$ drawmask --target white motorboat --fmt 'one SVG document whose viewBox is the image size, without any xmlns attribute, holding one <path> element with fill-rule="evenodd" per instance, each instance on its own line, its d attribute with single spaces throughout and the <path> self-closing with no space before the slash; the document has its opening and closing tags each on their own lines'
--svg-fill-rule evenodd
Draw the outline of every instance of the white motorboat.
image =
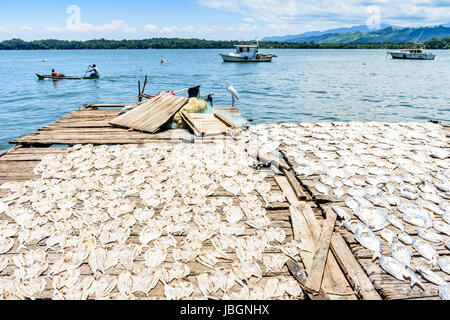
<svg viewBox="0 0 450 320">
<path fill-rule="evenodd" d="M 393 59 L 403 59 L 424 60 L 434 60 L 436 55 L 432 53 L 428 52 L 425 52 L 425 45 L 422 41 L 421 47 L 413 49 L 404 49 L 396 51 L 388 51 L 388 54 L 392 56 Z M 423 31 L 422 33 L 416 41 L 416 45 L 419 38 L 423 35 Z"/>
<path fill-rule="evenodd" d="M 404 50 L 394 51 L 389 51 L 389 53 L 392 57 L 394 59 L 406 59 L 425 60 L 434 60 L 435 58 L 435 54 L 427 52 L 426 52 L 422 49 L 402 49 Z"/>
<path fill-rule="evenodd" d="M 220 53 L 218 54 L 223 58 L 224 62 L 271 62 L 273 57 L 278 57 L 273 54 L 259 54 L 259 45 L 257 44 L 255 45 L 235 45 L 236 49 L 236 52 L 226 54 Z"/>
</svg>

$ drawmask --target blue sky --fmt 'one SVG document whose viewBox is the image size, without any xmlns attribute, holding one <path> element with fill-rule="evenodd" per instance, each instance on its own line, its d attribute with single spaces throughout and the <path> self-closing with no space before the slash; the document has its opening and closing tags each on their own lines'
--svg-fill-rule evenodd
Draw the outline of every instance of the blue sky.
<svg viewBox="0 0 450 320">
<path fill-rule="evenodd" d="M 266 36 L 291 34 L 357 25 L 368 24 L 375 28 L 380 23 L 401 26 L 415 26 L 444 24 L 450 22 L 450 0 L 263 0 L 149 0 L 145 1 L 133 0 L 122 1 L 88 0 L 44 0 L 40 1 L 22 0 L 2 0 L 0 4 L 0 40 L 18 37 L 27 40 L 49 38 L 76 40 L 83 40 L 103 37 L 110 39 L 137 39 L 153 37 L 191 37 L 211 39 L 238 40 L 248 40 Z"/>
</svg>

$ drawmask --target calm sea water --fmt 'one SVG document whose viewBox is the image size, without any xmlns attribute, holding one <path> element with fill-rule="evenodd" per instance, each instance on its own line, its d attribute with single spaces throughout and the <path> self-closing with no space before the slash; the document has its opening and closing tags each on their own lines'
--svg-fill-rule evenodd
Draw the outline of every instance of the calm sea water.
<svg viewBox="0 0 450 320">
<path fill-rule="evenodd" d="M 256 123 L 274 122 L 331 121 L 424 121 L 429 120 L 450 121 L 450 51 L 437 51 L 436 61 L 396 61 L 386 58 L 386 50 L 262 50 L 267 53 L 275 53 L 279 56 L 272 63 L 250 64 L 231 64 L 223 63 L 217 53 L 230 50 L 91 50 L 85 51 L 0 51 L 0 150 L 10 148 L 8 141 L 33 131 L 54 121 L 83 104 L 100 103 L 130 103 L 136 101 L 137 81 L 149 75 L 149 83 L 146 92 L 153 94 L 160 90 L 175 90 L 201 84 L 201 94 L 215 93 L 215 105 L 231 105 L 231 98 L 225 88 L 224 80 L 229 80 L 242 97 L 238 104 L 245 117 L 254 119 Z M 99 66 L 102 77 L 99 81 L 38 81 L 35 72 L 49 74 L 52 68 L 67 75 L 83 75 L 88 65 L 95 63 Z M 160 59 L 167 58 L 167 63 L 160 65 Z"/>
</svg>

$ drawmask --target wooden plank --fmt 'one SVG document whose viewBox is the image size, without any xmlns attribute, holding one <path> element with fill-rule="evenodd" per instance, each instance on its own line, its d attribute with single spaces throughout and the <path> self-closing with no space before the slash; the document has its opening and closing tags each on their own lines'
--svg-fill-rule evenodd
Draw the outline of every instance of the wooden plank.
<svg viewBox="0 0 450 320">
<path fill-rule="evenodd" d="M 157 132 L 161 126 L 168 122 L 182 107 L 188 103 L 188 99 L 181 97 L 177 97 L 173 102 L 168 102 L 166 108 L 166 104 L 162 105 L 158 110 L 155 110 L 155 113 L 149 114 L 155 118 L 149 118 L 144 121 L 137 129 L 141 131 L 153 133 Z"/>
<path fill-rule="evenodd" d="M 290 272 L 300 285 L 305 293 L 306 293 L 311 300 L 330 300 L 330 299 L 323 290 L 324 289 L 320 289 L 319 293 L 315 295 L 309 292 L 308 289 L 305 284 L 306 280 L 306 276 L 299 266 L 295 261 L 291 260 L 289 260 L 286 264 Z"/>
<path fill-rule="evenodd" d="M 326 265 L 326 269 L 329 273 L 331 277 L 334 284 L 334 289 L 336 293 L 341 294 L 345 297 L 349 299 L 357 299 L 353 292 L 349 287 L 349 283 L 340 268 L 332 252 L 328 252 L 328 262 Z M 316 243 L 319 241 L 321 230 L 319 223 L 310 205 L 305 202 L 298 201 L 297 208 L 304 217 L 313 235 L 314 240 Z M 331 296 L 331 295 L 326 289 L 325 291 Z"/>
<path fill-rule="evenodd" d="M 220 114 L 214 113 L 214 117 L 215 117 L 221 121 L 227 126 L 231 128 L 235 128 L 235 124 L 234 124 L 225 117 L 224 116 Z"/>
<path fill-rule="evenodd" d="M 170 94 L 164 94 L 142 104 L 136 108 L 110 121 L 111 125 L 128 128 L 132 128 L 138 130 L 146 132 L 154 133 L 188 102 L 188 99 L 182 97 L 169 95 Z"/>
<path fill-rule="evenodd" d="M 288 180 L 298 199 L 299 200 L 303 201 L 307 199 L 307 197 L 303 190 L 302 185 L 301 187 L 300 183 L 295 175 L 292 170 L 286 170 L 284 167 L 282 170 L 283 172 L 286 176 Z"/>
<path fill-rule="evenodd" d="M 327 260 L 330 247 L 331 238 L 333 234 L 337 216 L 336 214 L 329 214 L 326 219 L 321 232 L 318 243 L 316 243 L 316 251 L 314 256 L 313 263 L 312 272 L 308 276 L 306 284 L 306 287 L 310 289 L 314 292 L 319 292 L 321 287 L 324 274 L 325 267 Z"/>
<path fill-rule="evenodd" d="M 284 195 L 288 201 L 291 205 L 296 205 L 298 201 L 297 197 L 295 193 L 291 187 L 286 177 L 280 176 L 275 176 L 275 179 L 277 183 L 281 189 Z"/>
<path fill-rule="evenodd" d="M 275 176 L 275 180 L 279 185 L 285 196 L 291 205 L 290 210 L 294 238 L 302 243 L 303 250 L 299 251 L 303 262 L 308 272 L 311 272 L 313 265 L 313 260 L 316 249 L 315 243 L 317 240 L 309 226 L 307 221 L 301 211 L 302 206 L 299 206 L 300 203 L 285 176 Z M 351 290 L 348 289 L 346 281 L 331 253 L 329 253 L 328 259 L 331 265 L 326 266 L 323 284 L 324 291 L 327 292 L 331 299 L 356 299 Z M 333 295 L 329 293 L 336 293 L 336 290 L 341 291 L 336 294 Z M 310 206 L 308 206 L 312 213 L 314 215 Z"/>
<path fill-rule="evenodd" d="M 182 118 L 191 129 L 194 133 L 194 134 L 198 136 L 202 136 L 205 134 L 201 130 L 196 124 L 193 118 L 189 114 L 185 112 L 181 112 L 181 116 Z"/>
<path fill-rule="evenodd" d="M 381 297 L 375 289 L 371 281 L 362 267 L 353 254 L 343 238 L 340 234 L 335 233 L 332 238 L 331 243 L 331 248 L 337 261 L 347 278 L 358 293 L 364 300 L 381 300 Z M 327 216 L 335 211 L 326 206 L 325 211 Z"/>
</svg>

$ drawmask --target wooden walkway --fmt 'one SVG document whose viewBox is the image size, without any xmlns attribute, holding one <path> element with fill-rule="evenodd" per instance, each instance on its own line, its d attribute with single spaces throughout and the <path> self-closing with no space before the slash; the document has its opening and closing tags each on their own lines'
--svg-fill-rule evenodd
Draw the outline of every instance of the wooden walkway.
<svg viewBox="0 0 450 320">
<path fill-rule="evenodd" d="M 19 138 L 11 142 L 17 145 L 0 159 L 0 185 L 7 181 L 23 181 L 37 178 L 32 171 L 43 157 L 50 154 L 62 154 L 68 152 L 66 147 L 81 144 L 107 145 L 112 144 L 139 144 L 153 142 L 167 142 L 178 143 L 199 141 L 187 130 L 169 130 L 153 134 L 130 132 L 126 129 L 114 128 L 108 122 L 116 116 L 118 110 L 99 110 L 75 111 L 34 133 Z M 271 192 L 279 193 L 283 192 L 286 198 L 283 202 L 273 204 L 267 210 L 273 226 L 282 228 L 287 234 L 286 242 L 296 239 L 305 246 L 299 267 L 311 273 L 316 263 L 315 252 L 320 242 L 321 230 L 325 220 L 324 207 L 318 206 L 315 200 L 298 181 L 292 171 L 285 169 L 283 174 L 278 175 L 266 168 L 268 175 L 266 179 L 272 186 Z M 381 299 L 361 267 L 370 275 L 370 269 L 367 260 L 368 253 L 355 248 L 352 241 L 336 227 L 330 239 L 331 251 L 326 250 L 326 265 L 323 276 L 323 287 L 328 298 L 338 300 Z M 187 278 L 195 283 L 194 276 L 206 271 L 206 267 L 196 262 L 189 262 L 191 272 Z M 281 273 L 263 272 L 264 281 L 277 276 L 290 276 L 289 269 L 285 265 Z M 157 287 L 150 292 L 150 298 L 164 299 L 164 287 L 160 282 Z M 129 243 L 139 243 L 140 227 L 133 227 Z M 52 298 L 51 279 L 47 279 L 47 286 L 42 298 Z M 15 267 L 11 265 L 0 274 L 0 278 L 11 275 Z M 116 275 L 124 270 L 118 266 L 108 271 L 108 274 Z M 212 197 L 233 196 L 222 189 Z M 82 266 L 82 275 L 87 276 L 91 274 L 88 265 Z M 10 255 L 17 254 L 18 241 L 15 237 L 15 245 Z M 230 262 L 223 261 L 219 265 L 231 269 Z M 224 112 L 239 113 L 236 108 L 232 109 L 228 107 Z M 191 298 L 200 298 L 201 294 L 197 289 Z M 7 195 L 5 190 L 0 189 L 0 200 Z M 56 261 L 58 255 L 52 253 L 52 261 Z M 43 247 L 40 243 L 28 248 Z M 350 243 L 349 249 L 342 237 Z M 250 233 L 251 229 L 247 226 L 246 233 Z M 174 261 L 167 260 L 164 264 L 169 264 Z M 0 215 L 0 220 L 9 218 Z M 275 249 L 265 253 L 276 253 Z M 235 252 L 228 253 L 234 258 Z M 265 267 L 261 263 L 261 269 L 265 271 Z M 145 297 L 137 295 L 138 299 Z"/>
</svg>

